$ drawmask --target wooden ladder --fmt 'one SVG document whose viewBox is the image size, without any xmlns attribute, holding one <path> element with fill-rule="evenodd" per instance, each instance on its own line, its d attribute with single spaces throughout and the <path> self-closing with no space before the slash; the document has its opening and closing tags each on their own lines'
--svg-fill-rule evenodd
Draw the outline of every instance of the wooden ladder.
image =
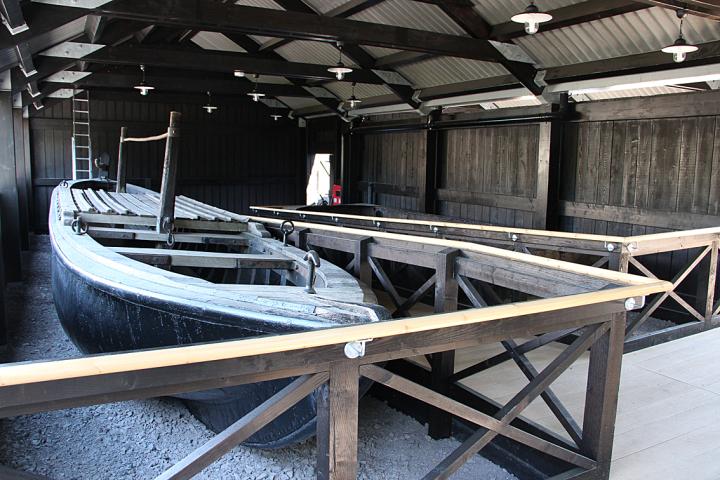
<svg viewBox="0 0 720 480">
<path fill-rule="evenodd" d="M 72 158 L 73 180 L 92 178 L 92 149 L 90 131 L 90 98 L 89 91 L 85 90 L 73 90 L 72 105 Z"/>
</svg>

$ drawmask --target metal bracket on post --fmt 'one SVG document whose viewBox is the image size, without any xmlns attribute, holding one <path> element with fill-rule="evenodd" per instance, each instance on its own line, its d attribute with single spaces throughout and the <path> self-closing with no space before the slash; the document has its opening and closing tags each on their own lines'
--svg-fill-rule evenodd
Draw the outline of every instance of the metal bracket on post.
<svg viewBox="0 0 720 480">
<path fill-rule="evenodd" d="M 319 256 L 315 250 L 309 250 L 306 254 L 303 259 L 308 262 L 308 274 L 307 283 L 305 291 L 310 294 L 315 294 L 316 292 L 314 288 L 316 274 L 315 273 L 315 269 L 320 266 L 320 260 Z"/>
<path fill-rule="evenodd" d="M 283 237 L 283 246 L 288 246 L 287 239 L 289 235 L 295 231 L 295 227 L 293 222 L 289 220 L 286 220 L 282 222 L 280 229 L 282 233 Z"/>
<path fill-rule="evenodd" d="M 367 339 L 352 341 L 345 344 L 344 349 L 344 353 L 346 357 L 350 359 L 354 359 L 364 357 L 366 349 L 366 343 L 372 341 L 372 337 L 371 339 Z"/>
</svg>

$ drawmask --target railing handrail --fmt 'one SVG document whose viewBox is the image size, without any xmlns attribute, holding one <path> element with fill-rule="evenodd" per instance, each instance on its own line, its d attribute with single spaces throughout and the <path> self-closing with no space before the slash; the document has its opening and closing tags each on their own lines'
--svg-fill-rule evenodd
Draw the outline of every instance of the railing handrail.
<svg viewBox="0 0 720 480">
<path fill-rule="evenodd" d="M 0 365 L 0 388 L 9 386 L 167 367 L 223 360 L 327 346 L 375 338 L 382 338 L 478 323 L 616 301 L 667 291 L 673 285 L 664 281 L 649 281 L 641 285 L 626 286 L 579 294 L 437 314 L 421 317 L 401 319 L 347 326 L 342 326 L 297 333 L 174 347 L 98 355 L 62 360 L 28 362 Z"/>
<path fill-rule="evenodd" d="M 556 231 L 464 223 L 388 217 L 381 217 L 323 212 L 308 211 L 287 209 L 269 206 L 265 207 L 251 206 L 251 210 L 295 215 L 300 216 L 311 216 L 377 222 L 384 224 L 394 224 L 419 225 L 442 228 L 454 228 L 470 230 L 481 232 L 492 232 L 503 233 L 509 236 L 515 234 L 529 237 L 602 242 L 602 251 L 606 250 L 607 245 L 612 244 L 623 249 L 629 256 L 635 256 L 678 249 L 677 245 L 668 244 L 665 251 L 662 246 L 655 243 L 671 240 L 696 240 L 690 244 L 708 244 L 715 240 L 720 240 L 720 226 L 688 230 L 683 230 L 644 235 L 626 236 L 617 236 Z M 522 243 L 523 238 L 517 240 Z"/>
</svg>

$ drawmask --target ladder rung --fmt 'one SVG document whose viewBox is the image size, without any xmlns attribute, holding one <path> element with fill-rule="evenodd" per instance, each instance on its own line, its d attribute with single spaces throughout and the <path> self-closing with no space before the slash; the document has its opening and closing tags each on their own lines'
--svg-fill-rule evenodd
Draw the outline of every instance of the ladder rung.
<svg viewBox="0 0 720 480">
<path fill-rule="evenodd" d="M 82 136 L 89 137 L 89 134 L 81 133 L 76 133 L 73 135 L 78 136 Z"/>
<path fill-rule="evenodd" d="M 76 148 L 90 148 L 90 146 L 88 145 L 75 145 Z"/>
<path fill-rule="evenodd" d="M 83 102 L 87 102 L 89 101 L 88 99 L 78 98 L 73 97 L 73 101 Z"/>
<path fill-rule="evenodd" d="M 75 159 L 78 160 L 86 161 L 90 160 L 90 158 L 84 157 L 77 157 L 76 155 Z"/>
<path fill-rule="evenodd" d="M 76 122 L 72 122 L 76 125 L 89 125 L 89 122 L 80 122 L 74 121 Z"/>
<path fill-rule="evenodd" d="M 86 110 L 85 110 L 73 110 L 74 113 L 81 113 L 86 114 L 90 112 Z"/>
</svg>

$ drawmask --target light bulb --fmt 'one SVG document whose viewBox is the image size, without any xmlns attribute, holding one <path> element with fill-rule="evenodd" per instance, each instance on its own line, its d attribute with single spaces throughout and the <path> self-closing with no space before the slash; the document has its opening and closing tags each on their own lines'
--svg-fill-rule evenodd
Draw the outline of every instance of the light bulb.
<svg viewBox="0 0 720 480">
<path fill-rule="evenodd" d="M 539 23 L 535 22 L 528 22 L 524 24 L 526 33 L 531 35 L 537 33 L 539 29 Z"/>
<path fill-rule="evenodd" d="M 673 53 L 673 60 L 678 63 L 683 62 L 686 58 L 687 54 L 684 52 L 675 52 L 677 53 Z"/>
<path fill-rule="evenodd" d="M 345 75 L 344 72 L 342 72 L 338 71 L 337 73 L 336 71 L 336 76 L 337 80 L 343 80 Z"/>
<path fill-rule="evenodd" d="M 241 70 L 234 70 L 234 76 L 237 77 L 244 77 L 245 75 L 245 73 Z"/>
</svg>

